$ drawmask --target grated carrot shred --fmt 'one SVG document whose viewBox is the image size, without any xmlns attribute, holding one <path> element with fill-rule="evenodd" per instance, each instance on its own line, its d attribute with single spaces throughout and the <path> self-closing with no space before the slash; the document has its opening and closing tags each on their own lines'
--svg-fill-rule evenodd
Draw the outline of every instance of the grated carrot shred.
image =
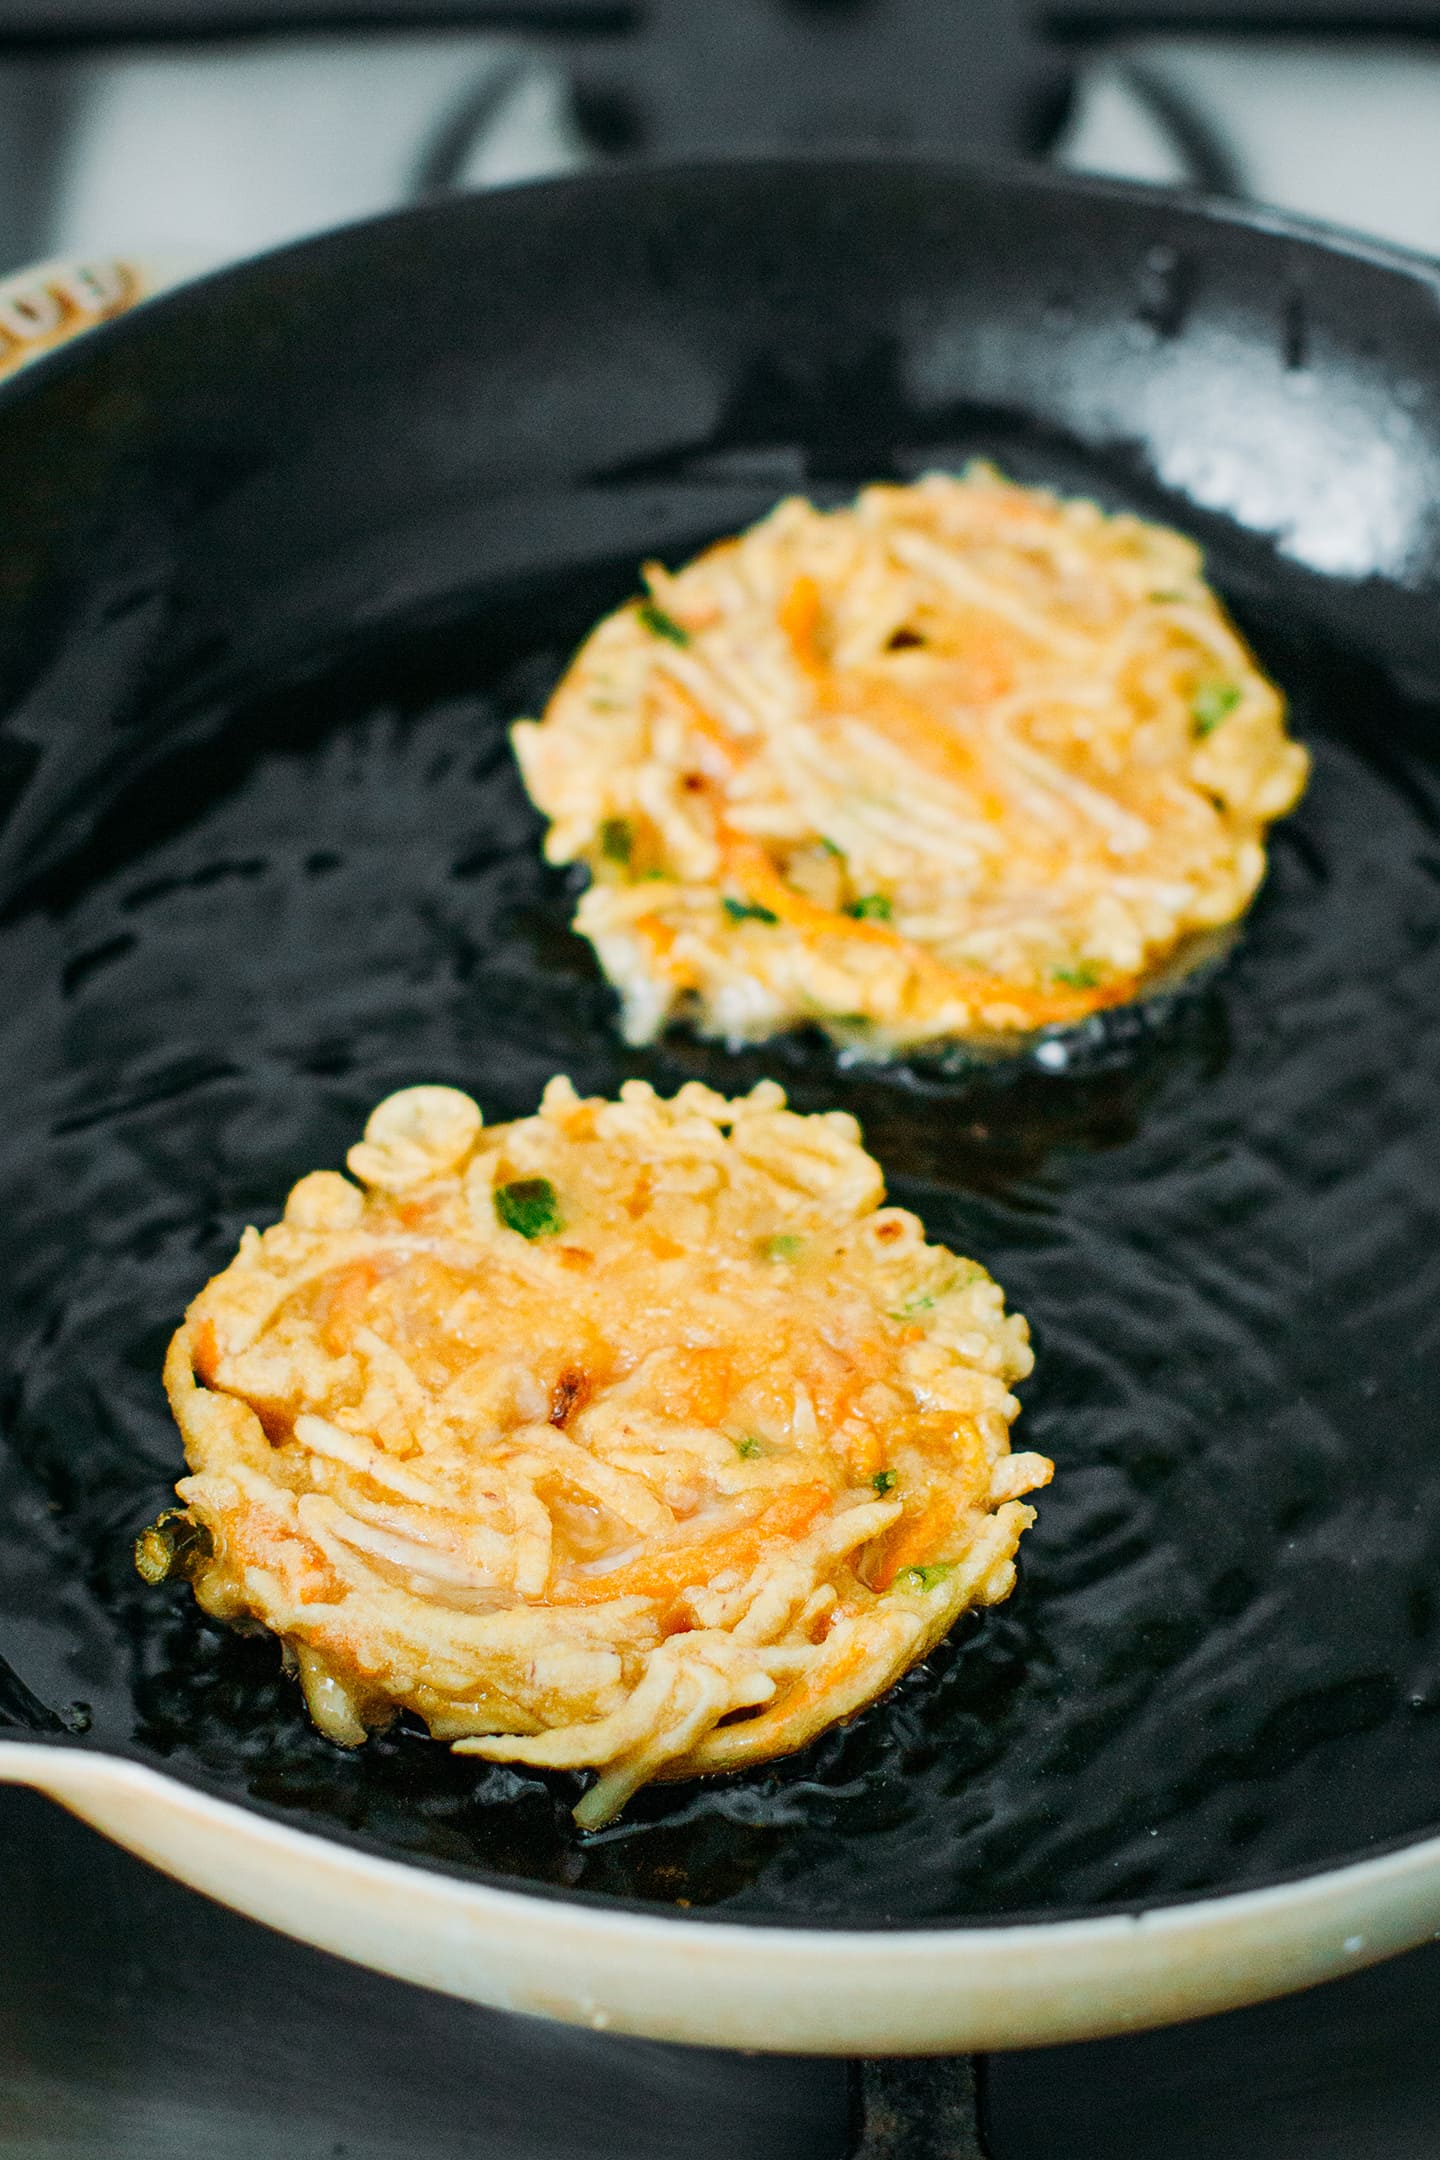
<svg viewBox="0 0 1440 2160">
<path fill-rule="evenodd" d="M 826 907 L 793 890 L 758 844 L 722 825 L 720 835 L 725 869 L 751 900 L 763 905 L 781 920 L 811 937 L 842 937 L 902 951 L 915 976 L 945 996 L 965 998 L 972 1003 L 1000 1003 L 1023 1012 L 1034 1026 L 1073 1020 L 1134 996 L 1138 977 L 1118 978 L 1094 987 L 1039 992 L 994 976 L 951 969 L 882 920 L 852 917 Z"/>
<path fill-rule="evenodd" d="M 890 1589 L 900 1574 L 908 1568 L 932 1564 L 946 1557 L 944 1549 L 956 1529 L 956 1502 L 950 1494 L 936 1493 L 917 1516 L 902 1520 L 882 1550 L 881 1556 L 869 1575 L 871 1586 L 881 1592 Z"/>
<path fill-rule="evenodd" d="M 771 1541 L 797 1539 L 832 1505 L 834 1496 L 829 1486 L 809 1481 L 780 1494 L 748 1522 L 687 1544 L 649 1554 L 600 1576 L 563 1579 L 551 1585 L 545 1602 L 569 1605 L 604 1603 L 622 1597 L 670 1598 L 727 1570 L 746 1570 L 759 1562 Z"/>
</svg>

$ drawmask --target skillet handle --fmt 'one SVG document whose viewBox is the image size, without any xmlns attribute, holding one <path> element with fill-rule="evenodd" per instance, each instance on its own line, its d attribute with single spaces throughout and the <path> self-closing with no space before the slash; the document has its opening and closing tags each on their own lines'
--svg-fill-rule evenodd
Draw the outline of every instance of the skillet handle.
<svg viewBox="0 0 1440 2160">
<path fill-rule="evenodd" d="M 194 266 L 145 262 L 129 258 L 108 258 L 82 261 L 52 261 L 25 268 L 0 281 L 0 383 L 93 327 L 129 311 L 135 306 L 193 273 Z"/>
</svg>

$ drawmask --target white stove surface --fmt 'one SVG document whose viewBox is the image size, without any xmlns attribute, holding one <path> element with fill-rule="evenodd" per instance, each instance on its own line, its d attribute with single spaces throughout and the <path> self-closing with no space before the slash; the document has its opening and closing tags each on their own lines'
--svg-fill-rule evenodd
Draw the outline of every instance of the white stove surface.
<svg viewBox="0 0 1440 2160">
<path fill-rule="evenodd" d="M 1056 154 L 1074 168 L 1158 181 L 1184 181 L 1185 163 L 1137 89 L 1137 80 L 1155 82 L 1207 124 L 1231 155 L 1241 193 L 1252 199 L 1440 256 L 1440 50 L 1433 45 L 1348 41 L 1318 42 L 1241 40 L 1140 40 L 1112 52 L 1086 72 L 1073 120 Z"/>
<path fill-rule="evenodd" d="M 508 41 L 459 33 L 409 37 L 351 36 L 143 50 L 73 65 L 77 109 L 56 178 L 53 226 L 43 253 L 82 256 L 126 251 L 227 261 L 413 200 L 420 192 L 426 150 L 451 121 L 480 101 L 494 102 L 460 178 L 470 186 L 503 184 L 573 169 L 586 155 L 571 123 L 564 79 L 555 64 Z"/>
</svg>

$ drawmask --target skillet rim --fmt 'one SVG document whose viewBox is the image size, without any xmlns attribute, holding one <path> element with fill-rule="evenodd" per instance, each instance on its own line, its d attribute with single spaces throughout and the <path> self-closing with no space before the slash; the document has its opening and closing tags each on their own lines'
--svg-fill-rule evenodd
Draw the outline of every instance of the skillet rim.
<svg viewBox="0 0 1440 2160">
<path fill-rule="evenodd" d="M 37 358 L 0 384 L 0 418 L 51 383 L 84 369 L 90 357 L 126 340 L 156 316 L 180 315 L 212 294 L 261 272 L 351 244 L 368 234 L 455 218 L 502 214 L 509 201 L 640 188 L 693 178 L 823 171 L 838 174 L 904 172 L 970 182 L 999 181 L 1020 192 L 1128 204 L 1178 216 L 1202 228 L 1243 231 L 1391 272 L 1428 287 L 1440 301 L 1440 258 L 1320 218 L 1205 192 L 1050 166 L 1016 156 L 954 157 L 923 149 L 894 151 L 862 147 L 840 154 L 818 148 L 749 154 L 699 153 L 685 159 L 649 159 L 441 197 L 342 223 L 213 268 L 140 300 L 124 314 L 105 319 L 68 342 Z"/>
<path fill-rule="evenodd" d="M 30 364 L 0 387 L 0 425 L 22 415 L 25 403 L 136 335 L 151 321 L 179 329 L 188 311 L 273 269 L 342 253 L 374 233 L 450 222 L 457 227 L 505 215 L 511 200 L 661 192 L 670 183 L 820 172 L 845 180 L 899 173 L 1060 201 L 1112 202 L 1203 232 L 1238 232 L 1297 247 L 1308 255 L 1359 263 L 1419 286 L 1440 301 L 1440 259 L 1315 218 L 1184 189 L 1060 169 L 1014 158 L 861 148 L 840 154 L 822 149 L 743 155 L 708 153 L 675 160 L 647 160 L 426 202 L 351 221 L 203 273 L 152 297 Z M 274 1803 L 232 1793 L 192 1766 L 165 1766 L 138 1747 L 0 1724 L 0 1758 L 16 1748 L 84 1756 L 100 1776 L 107 1764 L 172 1784 L 212 1805 L 257 1818 L 291 1837 L 463 1885 L 472 1892 L 522 1898 L 617 1919 L 731 1929 L 833 1943 L 838 1937 L 955 1936 L 967 1942 L 1024 1929 L 1058 1932 L 1188 1912 L 1302 1887 L 1317 1889 L 1338 1877 L 1409 1854 L 1440 1864 L 1440 1822 L 1403 1837 L 1344 1852 L 1324 1865 L 1263 1874 L 1242 1885 L 1098 1906 L 1035 1908 L 968 1919 L 809 1921 L 731 1914 L 726 1906 L 686 1910 L 600 1891 L 571 1889 L 396 1849 L 335 1822 L 303 1823 Z M 59 1798 L 59 1788 L 21 1774 L 20 1781 Z M 0 1783 L 14 1781 L 1 1758 Z"/>
<path fill-rule="evenodd" d="M 453 1897 L 425 1875 L 417 1926 L 415 1868 L 404 1860 L 359 1853 L 352 1868 L 332 1839 L 258 1817 L 253 1803 L 214 1799 L 151 1767 L 75 1750 L 86 1775 L 48 1785 L 27 1772 L 23 1746 L 0 1781 L 32 1786 L 160 1870 L 261 1923 L 359 1964 L 487 2006 L 653 2039 L 782 2054 L 943 2054 L 1107 2037 L 1251 2004 L 1349 1973 L 1425 1942 L 1440 1928 L 1440 1836 L 1423 1840 L 1424 1851 L 1386 1853 L 1286 1885 L 1264 1885 L 1155 1909 L 977 1928 L 765 1928 L 718 1916 L 702 1938 L 662 1909 L 595 1911 L 592 1901 L 560 1895 L 540 1909 L 522 1889 L 469 1882 Z M 145 1806 L 171 1838 L 133 1827 Z M 552 1948 L 571 1961 L 560 1973 L 547 1960 Z"/>
</svg>

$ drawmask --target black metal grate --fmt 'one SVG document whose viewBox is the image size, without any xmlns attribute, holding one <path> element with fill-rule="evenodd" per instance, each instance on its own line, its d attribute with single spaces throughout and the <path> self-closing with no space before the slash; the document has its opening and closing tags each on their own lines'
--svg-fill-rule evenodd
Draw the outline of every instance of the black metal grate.
<svg viewBox="0 0 1440 2160">
<path fill-rule="evenodd" d="M 666 157 L 706 151 L 869 146 L 1037 154 L 1051 146 L 1067 113 L 1076 66 L 1097 44 L 1150 31 L 1440 37 L 1440 0 L 0 0 L 0 56 L 120 48 L 149 41 L 193 42 L 331 30 L 370 33 L 448 28 L 514 34 L 559 58 L 570 81 L 580 133 L 600 158 Z M 1231 176 L 1196 116 L 1156 111 L 1163 128 L 1178 141 L 1196 182 L 1223 191 Z"/>
<path fill-rule="evenodd" d="M 0 0 L 0 40 L 33 44 L 180 37 L 329 27 L 411 29 L 444 26 L 538 32 L 645 33 L 675 11 L 662 0 L 463 0 Z M 1027 32 L 1043 37 L 1154 30 L 1440 35 L 1440 0 L 1015 0 L 1008 11 Z M 772 12 L 788 20 L 796 34 L 841 24 L 849 32 L 892 34 L 897 0 L 776 0 Z M 946 6 L 943 2 L 924 11 L 936 17 L 982 18 L 987 11 L 968 0 Z M 693 0 L 681 10 L 700 22 L 708 15 L 733 21 L 733 9 Z"/>
</svg>

